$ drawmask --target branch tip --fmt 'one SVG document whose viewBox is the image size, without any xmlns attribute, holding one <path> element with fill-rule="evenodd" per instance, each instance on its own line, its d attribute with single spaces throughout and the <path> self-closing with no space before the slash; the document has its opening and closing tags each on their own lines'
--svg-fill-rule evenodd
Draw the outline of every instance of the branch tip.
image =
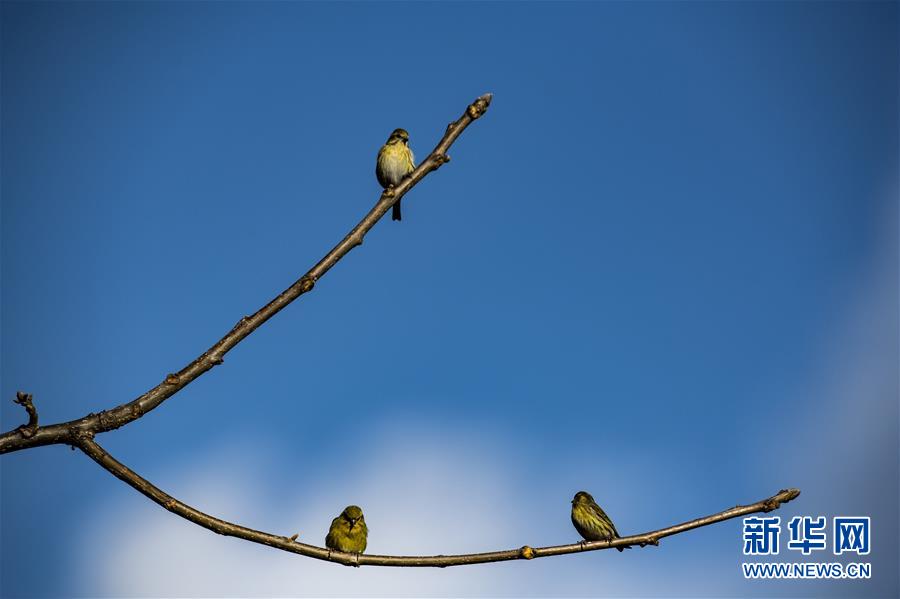
<svg viewBox="0 0 900 599">
<path fill-rule="evenodd" d="M 779 508 L 782 504 L 787 503 L 797 498 L 800 494 L 800 490 L 795 488 L 781 489 L 778 493 L 764 502 L 763 511 L 769 512 Z"/>
<path fill-rule="evenodd" d="M 784 494 L 784 498 L 781 502 L 786 503 L 797 498 L 801 493 L 800 489 L 794 488 L 783 490 L 778 494 Z"/>
<path fill-rule="evenodd" d="M 478 98 L 468 107 L 467 112 L 472 119 L 478 119 L 485 113 L 492 100 L 492 93 L 487 93 Z"/>
</svg>

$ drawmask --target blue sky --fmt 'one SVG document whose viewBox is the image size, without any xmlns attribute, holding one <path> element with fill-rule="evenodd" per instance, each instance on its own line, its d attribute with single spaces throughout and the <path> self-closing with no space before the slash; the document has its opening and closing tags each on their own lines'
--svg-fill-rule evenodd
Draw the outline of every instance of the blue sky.
<svg viewBox="0 0 900 599">
<path fill-rule="evenodd" d="M 130 400 L 178 369 L 310 268 L 378 199 L 374 154 L 394 127 L 407 128 L 417 157 L 424 157 L 470 100 L 490 90 L 495 102 L 450 150 L 453 160 L 405 197 L 403 223 L 383 222 L 317 286 L 227 355 L 225 363 L 140 420 L 98 439 L 115 456 L 172 494 L 211 514 L 321 545 L 330 519 L 351 502 L 366 510 L 372 553 L 446 553 L 574 542 L 567 502 L 580 489 L 590 490 L 625 534 L 643 532 L 799 487 L 804 493 L 778 515 L 870 515 L 873 521 L 872 580 L 836 582 L 744 582 L 738 520 L 672 538 L 653 548 L 443 570 L 346 569 L 214 535 L 169 515 L 68 447 L 41 448 L 0 457 L 0 594 L 11 597 L 348 595 L 891 596 L 898 592 L 898 4 L 889 2 L 599 3 L 3 3 L 0 65 L 2 204 L 2 398 L 32 392 L 44 423 L 71 419 Z M 22 409 L 3 399 L 0 414 L 4 431 L 23 421 Z"/>
</svg>

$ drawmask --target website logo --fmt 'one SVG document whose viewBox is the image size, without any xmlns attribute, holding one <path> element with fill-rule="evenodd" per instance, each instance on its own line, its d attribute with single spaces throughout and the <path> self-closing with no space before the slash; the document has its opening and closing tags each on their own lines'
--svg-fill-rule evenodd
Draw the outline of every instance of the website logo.
<svg viewBox="0 0 900 599">
<path fill-rule="evenodd" d="M 871 517 L 834 517 L 829 537 L 828 517 L 794 516 L 785 526 L 788 538 L 786 544 L 787 552 L 798 552 L 804 556 L 811 556 L 818 552 L 825 556 L 830 540 L 833 555 L 854 554 L 858 556 L 869 555 L 871 550 Z M 742 572 L 746 579 L 866 579 L 871 577 L 871 563 L 855 562 L 785 562 L 742 562 Z M 743 555 L 748 556 L 776 556 L 780 554 L 781 518 L 776 516 L 754 516 L 743 519 Z"/>
</svg>

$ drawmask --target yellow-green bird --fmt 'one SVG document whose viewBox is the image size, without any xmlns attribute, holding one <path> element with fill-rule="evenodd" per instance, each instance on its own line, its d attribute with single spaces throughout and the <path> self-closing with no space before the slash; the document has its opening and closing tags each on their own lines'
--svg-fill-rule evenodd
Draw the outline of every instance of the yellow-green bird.
<svg viewBox="0 0 900 599">
<path fill-rule="evenodd" d="M 327 548 L 348 553 L 363 553 L 366 549 L 368 531 L 361 508 L 354 505 L 346 507 L 340 515 L 333 519 L 330 529 L 326 537 L 325 543 Z"/>
<path fill-rule="evenodd" d="M 584 491 L 578 491 L 572 501 L 571 519 L 575 528 L 584 539 L 589 541 L 610 540 L 620 537 L 612 521 L 594 500 L 590 494 Z M 617 547 L 620 552 L 624 549 Z"/>
<path fill-rule="evenodd" d="M 386 142 L 378 152 L 376 166 L 376 174 L 379 184 L 385 189 L 391 189 L 400 183 L 404 177 L 415 169 L 414 157 L 412 152 L 408 146 L 409 136 L 406 130 L 399 128 L 393 131 Z M 401 221 L 401 201 L 399 200 L 392 206 L 392 220 Z"/>
</svg>

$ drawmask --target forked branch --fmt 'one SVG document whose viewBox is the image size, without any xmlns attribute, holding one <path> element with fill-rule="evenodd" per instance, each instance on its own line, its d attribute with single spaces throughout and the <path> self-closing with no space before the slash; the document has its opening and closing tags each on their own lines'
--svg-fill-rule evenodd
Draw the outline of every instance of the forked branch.
<svg viewBox="0 0 900 599">
<path fill-rule="evenodd" d="M 469 105 L 461 117 L 449 125 L 443 137 L 428 157 L 396 187 L 383 193 L 373 208 L 341 241 L 304 275 L 253 315 L 242 317 L 229 332 L 206 351 L 178 372 L 167 375 L 163 381 L 136 399 L 97 414 L 89 414 L 81 419 L 39 427 L 37 411 L 29 394 L 18 392 L 15 402 L 27 410 L 28 423 L 0 436 L 0 454 L 49 444 L 66 444 L 77 447 L 105 469 L 168 510 L 196 524 L 220 534 L 236 537 L 317 559 L 355 566 L 441 567 L 533 558 L 638 545 L 657 545 L 662 538 L 751 513 L 771 511 L 799 496 L 799 490 L 789 489 L 754 504 L 739 506 L 708 516 L 647 533 L 612 540 L 543 547 L 524 546 L 517 549 L 473 554 L 445 556 L 390 556 L 347 554 L 296 541 L 297 536 L 289 537 L 258 531 L 208 515 L 168 495 L 112 457 L 94 439 L 94 435 L 118 428 L 143 416 L 203 374 L 222 362 L 225 354 L 283 308 L 314 287 L 317 281 L 351 250 L 362 243 L 364 236 L 388 210 L 429 173 L 450 160 L 446 152 L 468 125 L 485 113 L 491 103 L 491 94 L 485 94 Z"/>
<path fill-rule="evenodd" d="M 482 553 L 454 555 L 418 556 L 394 556 L 344 553 L 296 541 L 296 537 L 282 536 L 255 530 L 208 515 L 178 500 L 159 489 L 119 462 L 87 435 L 77 439 L 76 445 L 102 467 L 172 513 L 219 534 L 231 536 L 309 557 L 351 566 L 438 567 L 443 567 L 534 558 L 630 546 L 658 545 L 660 539 L 719 522 L 749 514 L 774 510 L 797 497 L 801 492 L 796 489 L 782 490 L 773 496 L 749 505 L 738 506 L 704 517 L 650 532 L 607 541 L 583 542 L 565 545 L 538 547 L 524 546 L 520 548 Z"/>
</svg>

